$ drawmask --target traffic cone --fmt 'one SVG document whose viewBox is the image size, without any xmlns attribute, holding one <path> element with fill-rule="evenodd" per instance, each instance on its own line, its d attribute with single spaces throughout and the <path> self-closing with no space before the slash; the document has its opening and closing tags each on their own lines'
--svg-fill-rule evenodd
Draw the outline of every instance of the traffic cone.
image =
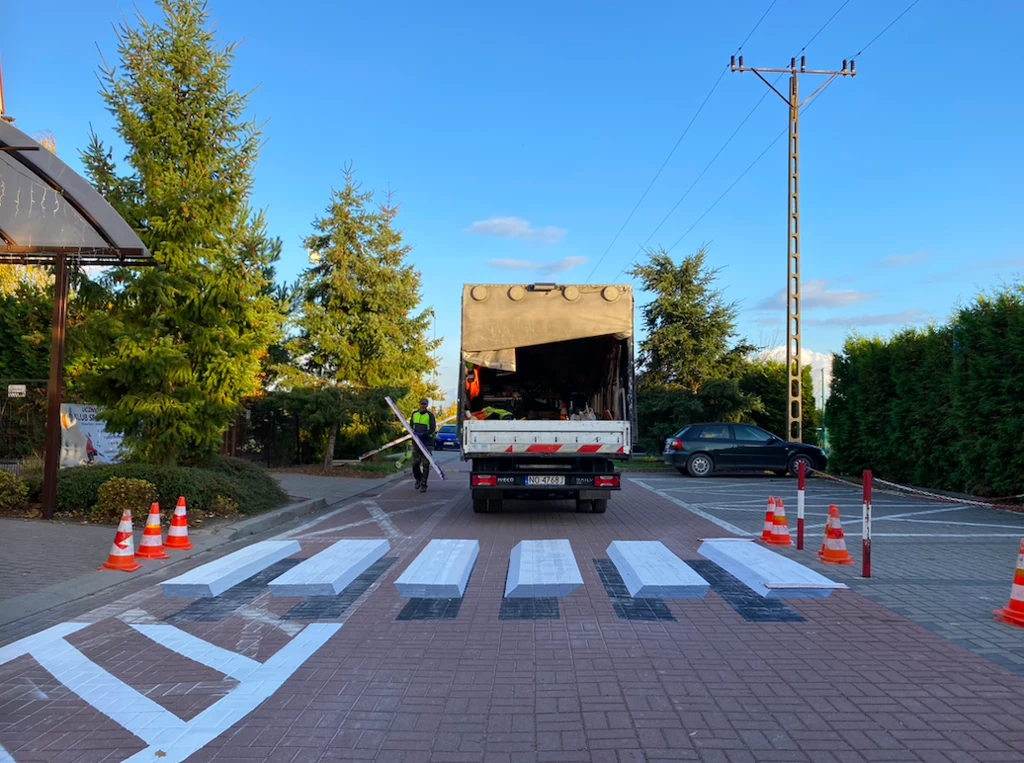
<svg viewBox="0 0 1024 763">
<path fill-rule="evenodd" d="M 1009 601 L 1006 607 L 993 611 L 996 619 L 1018 627 L 1024 627 L 1024 539 L 1022 539 Z"/>
<path fill-rule="evenodd" d="M 763 531 L 760 540 L 766 542 L 770 542 L 773 532 L 775 505 L 776 505 L 774 496 L 769 496 Z"/>
<path fill-rule="evenodd" d="M 792 542 L 790 537 L 787 520 L 785 513 L 784 504 L 782 499 L 777 499 L 773 519 L 773 525 L 771 537 L 766 543 L 777 546 L 791 546 Z"/>
<path fill-rule="evenodd" d="M 826 535 L 822 550 L 819 554 L 823 563 L 845 565 L 852 564 L 852 559 L 846 547 L 844 534 L 838 509 L 835 505 L 830 505 L 828 522 L 826 528 Z"/>
<path fill-rule="evenodd" d="M 160 559 L 166 559 L 170 558 L 163 548 L 160 512 L 158 501 L 154 502 L 151 506 L 146 525 L 136 555 L 141 558 Z"/>
<path fill-rule="evenodd" d="M 125 509 L 117 529 L 113 543 L 107 561 L 98 569 L 104 569 L 127 572 L 134 572 L 142 567 L 135 561 L 132 521 L 130 509 Z"/>
<path fill-rule="evenodd" d="M 164 546 L 165 548 L 181 550 L 188 550 L 192 548 L 192 545 L 188 538 L 188 530 L 186 506 L 184 497 L 179 497 L 174 513 L 171 520 Z"/>
</svg>

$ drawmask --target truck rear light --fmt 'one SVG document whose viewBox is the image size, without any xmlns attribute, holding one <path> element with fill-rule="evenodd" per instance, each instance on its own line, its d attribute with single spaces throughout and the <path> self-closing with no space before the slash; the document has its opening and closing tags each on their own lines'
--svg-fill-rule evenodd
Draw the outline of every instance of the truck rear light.
<svg viewBox="0 0 1024 763">
<path fill-rule="evenodd" d="M 676 438 L 671 440 L 669 444 L 669 449 L 674 451 L 678 451 L 682 450 L 683 445 L 681 439 Z"/>
<path fill-rule="evenodd" d="M 479 475 L 475 474 L 471 476 L 471 486 L 476 487 L 496 487 L 497 483 L 497 477 L 494 475 Z"/>
<path fill-rule="evenodd" d="M 597 488 L 605 487 L 616 488 L 620 487 L 620 477 L 617 475 L 609 475 L 607 476 L 595 476 L 594 485 Z"/>
</svg>

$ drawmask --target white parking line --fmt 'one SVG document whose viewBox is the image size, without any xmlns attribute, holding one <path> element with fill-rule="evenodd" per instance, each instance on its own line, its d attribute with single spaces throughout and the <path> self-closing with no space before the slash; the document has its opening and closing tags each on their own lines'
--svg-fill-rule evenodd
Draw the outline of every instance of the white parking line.
<svg viewBox="0 0 1024 763">
<path fill-rule="evenodd" d="M 670 495 L 665 491 L 656 489 L 650 486 L 640 479 L 634 478 L 629 478 L 631 482 L 635 483 L 686 510 L 717 525 L 728 532 L 744 537 L 748 537 L 759 534 L 747 531 L 692 505 L 678 499 Z"/>
</svg>

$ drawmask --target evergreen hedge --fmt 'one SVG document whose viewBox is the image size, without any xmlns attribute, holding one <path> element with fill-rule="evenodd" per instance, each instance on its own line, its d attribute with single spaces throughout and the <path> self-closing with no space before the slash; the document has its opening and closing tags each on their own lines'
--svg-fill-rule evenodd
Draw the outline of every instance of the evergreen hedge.
<svg viewBox="0 0 1024 763">
<path fill-rule="evenodd" d="M 924 329 L 906 329 L 887 339 L 851 337 L 833 361 L 833 382 L 825 416 L 831 444 L 830 470 L 852 475 L 868 468 L 885 479 L 917 486 L 991 496 L 1024 494 L 1024 286 L 1018 285 L 1002 289 L 957 311 L 949 323 Z"/>
</svg>

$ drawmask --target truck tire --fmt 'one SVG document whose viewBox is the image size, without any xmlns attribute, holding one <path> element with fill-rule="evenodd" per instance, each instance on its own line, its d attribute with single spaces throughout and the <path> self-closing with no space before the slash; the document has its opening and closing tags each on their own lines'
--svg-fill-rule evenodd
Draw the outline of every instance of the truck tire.
<svg viewBox="0 0 1024 763">
<path fill-rule="evenodd" d="M 480 498 L 474 498 L 472 502 L 473 502 L 473 509 L 475 513 L 487 513 L 488 509 L 488 500 Z"/>
<path fill-rule="evenodd" d="M 702 453 L 697 453 L 690 458 L 687 464 L 687 470 L 690 476 L 696 478 L 706 477 L 710 475 L 714 472 L 714 463 L 712 459 L 708 454 Z"/>
<path fill-rule="evenodd" d="M 575 502 L 576 512 L 579 513 L 588 513 L 592 511 L 593 502 L 591 500 L 581 499 L 577 498 Z"/>
<path fill-rule="evenodd" d="M 605 499 L 594 499 L 592 502 L 592 513 L 605 513 L 607 509 L 608 499 L 604 498 Z"/>
<path fill-rule="evenodd" d="M 503 506 L 503 500 L 500 498 L 494 498 L 488 500 L 487 512 L 492 513 L 501 513 Z"/>
</svg>

